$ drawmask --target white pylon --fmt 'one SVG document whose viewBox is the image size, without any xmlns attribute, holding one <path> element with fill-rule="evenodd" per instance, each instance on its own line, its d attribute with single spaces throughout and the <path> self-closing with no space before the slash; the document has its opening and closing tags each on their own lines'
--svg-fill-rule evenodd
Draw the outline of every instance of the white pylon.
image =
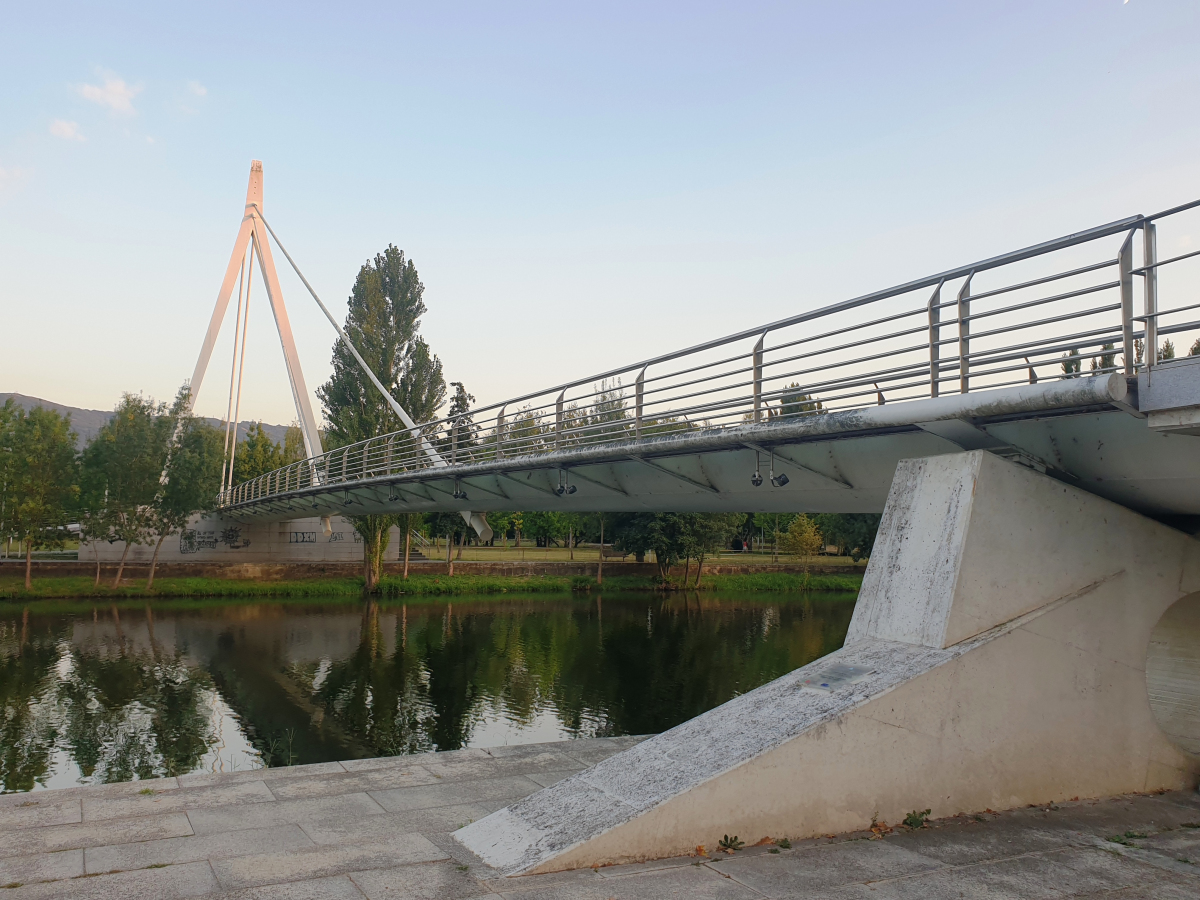
<svg viewBox="0 0 1200 900">
<path fill-rule="evenodd" d="M 252 160 L 243 218 L 219 293 L 210 323 L 190 384 L 190 407 L 194 405 L 215 345 L 247 249 L 251 248 L 259 263 L 284 353 L 287 372 L 307 456 L 311 458 L 323 452 L 318 427 L 303 375 L 261 213 L 263 209 L 263 174 L 261 161 Z"/>
</svg>

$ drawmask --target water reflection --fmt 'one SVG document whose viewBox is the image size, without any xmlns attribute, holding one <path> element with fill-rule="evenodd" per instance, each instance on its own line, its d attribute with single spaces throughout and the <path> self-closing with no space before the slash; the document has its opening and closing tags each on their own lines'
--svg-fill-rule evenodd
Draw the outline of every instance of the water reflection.
<svg viewBox="0 0 1200 900">
<path fill-rule="evenodd" d="M 652 596 L 641 594 L 569 599 L 459 599 L 452 603 L 157 604 L 152 608 L 75 606 L 61 613 L 9 609 L 0 614 L 0 783 L 5 791 L 144 778 L 202 770 L 221 770 L 569 738 L 659 732 L 840 647 L 853 609 L 853 597 L 844 595 L 777 597 Z"/>
</svg>

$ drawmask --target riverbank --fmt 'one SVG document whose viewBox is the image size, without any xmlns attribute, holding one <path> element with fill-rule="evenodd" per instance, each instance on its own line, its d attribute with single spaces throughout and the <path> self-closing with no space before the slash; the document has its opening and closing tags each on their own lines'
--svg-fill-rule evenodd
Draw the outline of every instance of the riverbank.
<svg viewBox="0 0 1200 900">
<path fill-rule="evenodd" d="M 164 577 L 156 579 L 154 588 L 147 591 L 144 580 L 128 581 L 115 589 L 107 579 L 97 586 L 93 577 L 69 575 L 42 575 L 34 579 L 31 590 L 25 591 L 22 577 L 0 574 L 0 601 L 13 602 L 52 599 L 104 600 L 146 598 L 226 598 L 259 599 L 356 597 L 363 594 L 364 580 L 358 577 L 258 580 L 205 577 Z M 666 586 L 653 575 L 607 575 L 601 585 L 591 575 L 552 575 L 432 574 L 416 573 L 405 579 L 398 575 L 385 575 L 378 588 L 382 597 L 515 594 L 548 594 L 593 593 L 601 590 L 638 591 L 680 590 L 678 578 Z M 827 591 L 858 592 L 863 575 L 855 573 L 840 574 L 780 572 L 702 574 L 698 588 L 689 581 L 688 591 L 715 592 L 788 592 Z"/>
</svg>

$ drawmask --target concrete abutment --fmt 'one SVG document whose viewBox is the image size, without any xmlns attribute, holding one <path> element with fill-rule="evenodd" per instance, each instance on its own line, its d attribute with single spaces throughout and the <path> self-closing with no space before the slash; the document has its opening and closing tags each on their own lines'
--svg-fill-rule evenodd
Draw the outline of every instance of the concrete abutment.
<svg viewBox="0 0 1200 900">
<path fill-rule="evenodd" d="M 506 874 L 534 873 L 679 855 L 731 833 L 750 843 L 766 836 L 799 838 L 865 828 L 874 818 L 896 823 L 910 810 L 932 808 L 934 815 L 1195 785 L 1200 766 L 1195 735 L 1196 640 L 1190 595 L 1200 590 L 1200 541 L 1108 501 L 983 451 L 901 461 L 896 471 L 877 541 L 844 648 L 455 832 L 464 845 Z M 1152 658 L 1154 705 L 1147 684 L 1147 654 Z"/>
</svg>

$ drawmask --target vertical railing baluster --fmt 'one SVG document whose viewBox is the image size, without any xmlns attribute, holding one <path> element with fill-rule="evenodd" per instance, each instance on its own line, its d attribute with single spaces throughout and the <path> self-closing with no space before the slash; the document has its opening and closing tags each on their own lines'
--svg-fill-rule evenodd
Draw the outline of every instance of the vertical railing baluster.
<svg viewBox="0 0 1200 900">
<path fill-rule="evenodd" d="M 1132 243 L 1134 231 L 1130 230 L 1118 254 L 1123 350 L 1124 348 L 1124 371 L 1126 376 L 1130 376 L 1134 373 L 1133 316 L 1132 255 Z M 1156 353 L 1155 347 L 1151 346 L 1146 348 L 1146 353 Z"/>
<path fill-rule="evenodd" d="M 644 366 L 637 376 L 635 384 L 635 438 L 640 440 L 642 431 L 644 408 L 644 380 L 646 368 Z"/>
<path fill-rule="evenodd" d="M 958 312 L 960 392 L 964 394 L 969 391 L 970 313 L 970 289 L 973 276 L 973 270 L 968 275 L 957 296 Z"/>
<path fill-rule="evenodd" d="M 940 361 L 940 294 L 944 279 L 939 284 L 931 296 L 928 305 L 929 338 L 930 382 L 930 396 L 934 398 L 939 397 Z"/>
<path fill-rule="evenodd" d="M 1148 369 L 1156 362 L 1157 346 L 1157 275 L 1156 226 L 1152 223 L 1146 223 L 1143 228 L 1144 250 L 1143 258 L 1144 274 L 1144 313 L 1145 317 L 1143 365 Z"/>
<path fill-rule="evenodd" d="M 503 443 L 506 405 L 501 407 L 500 411 L 497 417 L 496 434 L 496 459 L 503 458 Z"/>
<path fill-rule="evenodd" d="M 760 337 L 754 348 L 752 357 L 753 377 L 753 422 L 758 423 L 761 419 L 763 368 L 763 350 L 766 333 L 765 331 Z"/>
<path fill-rule="evenodd" d="M 451 445 L 450 462 L 452 466 L 456 464 L 459 424 L 457 420 L 451 424 Z"/>
<path fill-rule="evenodd" d="M 556 400 L 555 425 L 555 434 L 554 447 L 556 451 L 560 448 L 563 426 L 563 409 L 565 394 L 565 388 L 560 394 Z"/>
</svg>

